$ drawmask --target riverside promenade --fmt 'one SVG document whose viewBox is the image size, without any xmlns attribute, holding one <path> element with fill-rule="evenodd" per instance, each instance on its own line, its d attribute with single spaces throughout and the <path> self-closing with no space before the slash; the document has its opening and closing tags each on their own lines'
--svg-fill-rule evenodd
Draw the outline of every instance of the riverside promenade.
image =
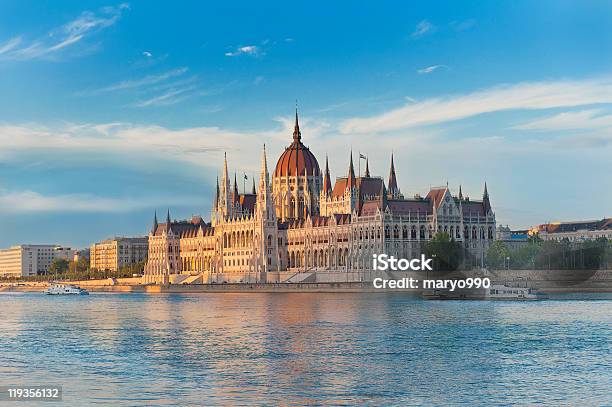
<svg viewBox="0 0 612 407">
<path fill-rule="evenodd" d="M 250 283 L 174 284 L 143 284 L 141 278 L 113 278 L 96 280 L 64 281 L 64 283 L 79 285 L 91 292 L 113 292 L 166 293 L 227 292 L 368 292 L 400 291 L 396 289 L 377 289 L 373 287 L 372 278 L 361 281 L 350 281 L 336 275 L 331 276 L 319 274 L 320 281 Z M 425 279 L 462 279 L 470 277 L 489 277 L 492 284 L 504 284 L 510 286 L 536 288 L 543 292 L 612 292 L 612 270 L 477 270 L 479 271 L 433 272 L 404 272 L 380 273 L 377 277 L 392 279 L 413 278 L 421 281 Z M 45 291 L 49 284 L 45 282 L 0 282 L 0 292 L 10 292 Z M 420 292 L 419 288 L 406 291 Z"/>
</svg>

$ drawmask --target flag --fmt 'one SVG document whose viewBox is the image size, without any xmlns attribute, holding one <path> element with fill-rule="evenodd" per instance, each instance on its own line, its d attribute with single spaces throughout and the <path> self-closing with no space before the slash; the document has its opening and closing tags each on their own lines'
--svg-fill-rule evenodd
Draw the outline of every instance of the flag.
<svg viewBox="0 0 612 407">
<path fill-rule="evenodd" d="M 245 173 L 244 175 L 244 179 L 247 180 L 248 180 L 248 177 Z"/>
<path fill-rule="evenodd" d="M 359 156 L 360 159 L 366 159 L 368 158 L 364 155 L 360 153 Z"/>
</svg>

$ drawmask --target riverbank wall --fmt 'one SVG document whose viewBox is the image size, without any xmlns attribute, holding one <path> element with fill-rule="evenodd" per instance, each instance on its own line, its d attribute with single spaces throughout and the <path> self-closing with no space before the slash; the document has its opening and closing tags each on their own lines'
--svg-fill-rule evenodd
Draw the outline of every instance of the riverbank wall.
<svg viewBox="0 0 612 407">
<path fill-rule="evenodd" d="M 333 292 L 384 291 L 373 287 L 372 281 L 376 278 L 393 279 L 411 278 L 421 281 L 425 279 L 461 279 L 469 277 L 489 277 L 493 284 L 504 284 L 510 286 L 536 288 L 543 292 L 612 292 L 612 270 L 474 270 L 448 273 L 440 272 L 332 272 L 271 274 L 265 283 L 257 282 L 229 282 L 221 276 L 209 283 L 202 283 L 202 276 L 186 276 L 175 278 L 172 284 L 143 284 L 142 279 L 138 277 L 132 278 L 74 281 L 65 282 L 78 285 L 92 292 L 190 293 L 201 292 Z M 46 282 L 13 282 L 0 284 L 0 292 L 12 292 L 45 291 L 48 286 Z"/>
</svg>

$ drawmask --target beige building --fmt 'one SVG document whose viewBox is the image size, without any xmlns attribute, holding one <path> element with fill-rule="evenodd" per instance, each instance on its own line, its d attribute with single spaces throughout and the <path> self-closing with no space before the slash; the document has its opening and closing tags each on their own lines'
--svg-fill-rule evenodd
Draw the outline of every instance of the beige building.
<svg viewBox="0 0 612 407">
<path fill-rule="evenodd" d="M 541 239 L 559 241 L 567 240 L 571 242 L 581 242 L 589 240 L 595 240 L 599 238 L 605 238 L 612 241 L 612 218 L 605 218 L 600 220 L 575 221 L 567 222 L 556 222 L 538 225 L 530 230 L 531 234 L 537 234 Z"/>
<path fill-rule="evenodd" d="M 455 196 L 447 186 L 433 188 L 423 197 L 405 198 L 399 188 L 392 155 L 388 182 L 386 186 L 382 177 L 371 176 L 367 160 L 364 175 L 355 176 L 352 153 L 349 160 L 347 175 L 336 179 L 333 185 L 326 159 L 325 171 L 321 171 L 316 158 L 302 142 L 297 113 L 292 142 L 282 153 L 270 178 L 265 148 L 262 155 L 259 189 L 250 194 L 239 194 L 235 178 L 231 187 L 226 156 L 224 163 L 221 184 L 217 183 L 210 224 L 205 222 L 199 216 L 187 221 L 172 221 L 168 212 L 165 223 L 158 224 L 156 215 L 149 238 L 149 251 L 144 281 L 167 283 L 185 277 L 187 282 L 199 274 L 203 281 L 281 281 L 280 274 L 340 272 L 362 273 L 371 269 L 372 255 L 381 253 L 408 258 L 419 257 L 424 244 L 438 232 L 444 232 L 463 245 L 469 255 L 467 261 L 472 266 L 483 267 L 486 251 L 495 237 L 496 222 L 485 183 L 482 200 L 472 200 L 462 194 L 461 187 Z"/>
<path fill-rule="evenodd" d="M 20 245 L 13 247 L 0 250 L 0 277 L 13 277 L 30 276 L 40 274 L 47 274 L 54 259 L 62 258 L 71 261 L 75 250 L 57 245 Z"/>
<path fill-rule="evenodd" d="M 148 237 L 142 237 L 128 238 L 126 237 L 118 237 L 107 240 L 91 245 L 89 254 L 90 258 L 90 268 L 100 270 L 116 271 L 123 267 L 145 261 L 147 259 L 148 245 Z"/>
</svg>

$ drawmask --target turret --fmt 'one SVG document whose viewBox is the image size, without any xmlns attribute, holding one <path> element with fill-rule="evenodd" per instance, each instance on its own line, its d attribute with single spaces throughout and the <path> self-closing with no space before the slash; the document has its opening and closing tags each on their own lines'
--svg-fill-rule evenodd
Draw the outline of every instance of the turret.
<svg viewBox="0 0 612 407">
<path fill-rule="evenodd" d="M 365 178 L 369 178 L 370 176 L 369 165 L 368 161 L 368 157 L 366 155 L 366 161 L 365 174 Z"/>
<path fill-rule="evenodd" d="M 151 232 L 152 235 L 155 235 L 156 232 L 158 227 L 158 222 L 156 212 L 155 210 L 153 225 Z"/>
<path fill-rule="evenodd" d="M 347 181 L 347 189 L 351 190 L 352 189 L 357 187 L 356 182 L 353 163 L 352 151 L 351 150 L 349 169 Z"/>
<path fill-rule="evenodd" d="M 486 182 L 485 181 L 483 196 L 483 205 L 484 213 L 487 214 L 488 214 L 491 209 L 491 208 L 487 186 Z"/>
<path fill-rule="evenodd" d="M 169 207 L 167 211 L 166 224 L 166 229 L 167 233 L 170 233 L 171 229 L 171 221 Z"/>
<path fill-rule="evenodd" d="M 391 164 L 388 185 L 388 191 L 390 196 L 395 197 L 400 194 L 399 193 L 399 189 L 397 183 L 396 174 L 394 166 L 394 158 L 392 153 L 391 158 Z"/>
<path fill-rule="evenodd" d="M 326 156 L 325 171 L 323 183 L 323 191 L 325 195 L 326 196 L 330 195 L 332 190 L 331 181 L 328 164 L 328 158 L 326 154 Z"/>
</svg>

